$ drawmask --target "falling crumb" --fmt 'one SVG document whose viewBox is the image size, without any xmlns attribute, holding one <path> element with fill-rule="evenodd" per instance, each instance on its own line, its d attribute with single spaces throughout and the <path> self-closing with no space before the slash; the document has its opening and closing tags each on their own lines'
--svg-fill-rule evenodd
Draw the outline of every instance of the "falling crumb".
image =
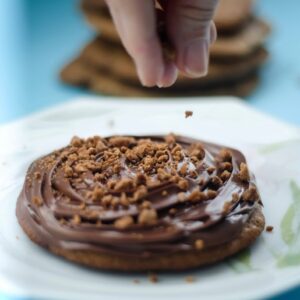
<svg viewBox="0 0 300 300">
<path fill-rule="evenodd" d="M 81 217 L 80 216 L 76 214 L 76 215 L 73 216 L 72 221 L 73 224 L 78 225 L 81 223 Z"/>
<path fill-rule="evenodd" d="M 36 196 L 35 195 L 32 199 L 32 203 L 36 205 L 38 207 L 42 206 L 43 202 L 41 198 Z"/>
<path fill-rule="evenodd" d="M 185 118 L 189 118 L 189 117 L 193 116 L 193 111 L 185 111 Z"/>
<path fill-rule="evenodd" d="M 266 229 L 267 232 L 272 232 L 274 228 L 273 226 L 267 226 Z"/>
<path fill-rule="evenodd" d="M 202 250 L 204 248 L 204 244 L 203 240 L 198 239 L 198 240 L 195 241 L 195 248 L 198 250 Z"/>
<path fill-rule="evenodd" d="M 140 280 L 136 279 L 135 280 L 134 278 L 133 283 L 138 284 L 140 283 Z"/>
<path fill-rule="evenodd" d="M 156 274 L 154 273 L 150 273 L 148 277 L 149 281 L 152 283 L 157 283 L 158 282 L 158 278 Z"/>
<path fill-rule="evenodd" d="M 196 281 L 195 277 L 190 275 L 185 277 L 185 281 L 188 283 L 192 283 Z"/>
</svg>

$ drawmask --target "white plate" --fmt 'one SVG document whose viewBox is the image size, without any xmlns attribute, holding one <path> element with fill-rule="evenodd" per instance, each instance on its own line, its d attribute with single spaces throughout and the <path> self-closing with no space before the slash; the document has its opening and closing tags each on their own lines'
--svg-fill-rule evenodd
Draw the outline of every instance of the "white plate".
<svg viewBox="0 0 300 300">
<path fill-rule="evenodd" d="M 188 100 L 179 102 L 175 100 L 145 102 L 117 100 L 97 101 L 93 99 L 81 99 L 13 123 L 0 127 L 0 291 L 9 295 L 15 296 L 57 299 L 173 299 L 199 299 L 201 296 L 206 299 L 239 299 L 260 298 L 272 295 L 300 283 L 300 135 L 297 129 L 253 110 L 238 100 L 231 98 L 226 99 Z M 215 266 L 196 271 L 177 274 L 159 274 L 159 282 L 155 284 L 149 282 L 145 274 L 121 274 L 89 270 L 73 264 L 52 255 L 29 241 L 18 224 L 15 215 L 16 199 L 21 188 L 26 170 L 31 161 L 40 156 L 66 144 L 74 134 L 82 136 L 120 134 L 167 133 L 171 131 L 240 148 L 246 155 L 252 169 L 256 175 L 263 200 L 267 224 L 274 226 L 274 233 L 264 232 L 255 245 L 240 255 Z M 193 284 L 185 282 L 186 275 L 193 275 L 196 280 Z M 191 118 L 185 119 L 184 114 L 185 110 L 193 110 L 194 114 Z M 140 284 L 133 283 L 133 279 L 140 279 Z"/>
</svg>

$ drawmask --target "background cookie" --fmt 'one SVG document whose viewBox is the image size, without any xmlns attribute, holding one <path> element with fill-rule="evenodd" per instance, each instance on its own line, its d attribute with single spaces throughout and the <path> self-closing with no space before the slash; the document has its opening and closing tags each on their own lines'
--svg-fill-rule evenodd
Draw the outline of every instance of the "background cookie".
<svg viewBox="0 0 300 300">
<path fill-rule="evenodd" d="M 114 45 L 111 44 L 102 37 L 98 37 L 84 48 L 80 55 L 80 59 L 86 62 L 86 63 L 107 71 L 120 80 L 133 84 L 140 85 L 134 64 L 131 58 L 120 44 Z M 235 62 L 229 62 L 225 60 L 216 60 L 212 57 L 210 62 L 208 75 L 203 78 L 194 80 L 180 75 L 178 80 L 175 84 L 176 88 L 197 87 L 205 86 L 206 87 L 215 83 L 221 82 L 226 83 L 247 75 L 258 69 L 260 65 L 264 63 L 268 55 L 265 49 L 261 48 L 255 51 L 244 59 L 238 60 Z"/>
<path fill-rule="evenodd" d="M 259 70 L 268 57 L 264 44 L 265 40 L 269 33 L 270 28 L 266 22 L 253 16 L 252 11 L 253 0 L 222 0 L 215 17 L 219 33 L 217 41 L 210 47 L 210 64 L 207 77 L 199 79 L 191 79 L 180 75 L 175 85 L 168 89 L 148 88 L 143 88 L 140 83 L 132 60 L 123 47 L 119 37 L 104 1 L 92 0 L 82 0 L 81 7 L 83 13 L 88 21 L 97 33 L 97 37 L 85 46 L 78 56 L 62 70 L 61 77 L 63 81 L 70 84 L 84 86 L 98 93 L 102 93 L 121 96 L 143 96 L 150 97 L 173 96 L 202 95 L 227 95 L 246 96 L 252 92 L 259 82 Z M 165 37 L 163 24 L 158 24 L 158 32 L 165 52 L 173 54 L 169 57 L 167 54 L 166 59 L 173 59 L 175 54 Z"/>
<path fill-rule="evenodd" d="M 270 32 L 270 27 L 267 23 L 260 19 L 254 18 L 248 19 L 245 25 L 230 35 L 223 35 L 219 34 L 217 41 L 210 47 L 210 55 L 220 57 L 235 57 L 246 56 L 262 45 Z M 110 42 L 120 43 L 120 39 L 114 25 L 109 17 L 93 12 L 85 12 L 86 19 L 93 28 L 100 32 L 103 37 Z"/>
<path fill-rule="evenodd" d="M 214 21 L 220 33 L 228 33 L 236 31 L 242 27 L 247 21 L 251 17 L 252 13 L 253 0 L 220 0 L 214 17 Z M 96 15 L 109 16 L 109 11 L 103 0 L 81 0 L 81 7 L 82 11 L 87 12 L 87 15 L 91 16 L 94 14 Z M 100 29 L 101 28 L 100 23 L 98 23 Z"/>
<path fill-rule="evenodd" d="M 200 94 L 203 95 L 234 95 L 242 97 L 249 94 L 257 85 L 259 81 L 255 71 L 244 78 L 239 78 L 239 80 L 225 83 L 220 82 L 218 85 L 214 85 L 210 87 L 197 86 L 197 80 L 194 80 L 194 87 L 187 89 L 174 87 L 166 89 L 152 88 L 146 88 L 139 85 L 135 85 L 129 84 L 121 80 L 110 74 L 109 70 L 104 70 L 98 69 L 93 66 L 86 64 L 83 60 L 78 59 L 66 66 L 61 73 L 61 79 L 65 82 L 69 84 L 88 88 L 97 93 L 102 93 L 115 96 L 136 97 L 148 97 L 171 96 L 195 96 Z"/>
<path fill-rule="evenodd" d="M 228 33 L 236 31 L 240 29 L 248 20 L 251 17 L 252 13 L 253 0 L 220 0 L 215 15 L 214 20 L 217 27 L 220 33 Z"/>
</svg>

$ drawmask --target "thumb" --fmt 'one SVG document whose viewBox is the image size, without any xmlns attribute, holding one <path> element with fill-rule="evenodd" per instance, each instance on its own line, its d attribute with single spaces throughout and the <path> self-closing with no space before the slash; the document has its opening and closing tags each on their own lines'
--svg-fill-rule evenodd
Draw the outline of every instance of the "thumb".
<svg viewBox="0 0 300 300">
<path fill-rule="evenodd" d="M 192 77 L 200 77 L 206 75 L 208 69 L 209 55 L 209 46 L 216 38 L 216 31 L 214 23 L 212 21 L 215 9 L 218 2 L 217 0 L 173 0 L 171 1 L 167 1 L 166 9 L 167 15 L 167 31 L 170 39 L 176 50 L 176 63 L 179 70 L 186 75 Z"/>
</svg>

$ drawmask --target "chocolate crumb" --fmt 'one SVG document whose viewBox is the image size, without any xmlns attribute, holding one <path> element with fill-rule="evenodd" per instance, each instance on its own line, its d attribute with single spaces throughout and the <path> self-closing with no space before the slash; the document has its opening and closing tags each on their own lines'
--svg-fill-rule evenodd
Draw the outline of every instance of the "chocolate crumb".
<svg viewBox="0 0 300 300">
<path fill-rule="evenodd" d="M 134 188 L 134 181 L 132 179 L 128 178 L 124 178 L 122 179 L 115 184 L 114 189 L 114 190 L 119 191 L 119 192 L 128 190 Z"/>
<path fill-rule="evenodd" d="M 104 191 L 103 189 L 99 187 L 95 187 L 91 194 L 92 199 L 94 202 L 98 201 L 102 201 L 100 200 L 102 199 L 104 195 Z"/>
<path fill-rule="evenodd" d="M 231 162 L 232 160 L 232 154 L 230 150 L 226 149 L 222 149 L 219 153 L 218 158 L 219 156 L 219 159 L 223 162 Z"/>
<path fill-rule="evenodd" d="M 127 197 L 126 193 L 122 192 L 124 193 L 121 193 L 120 202 L 121 205 L 125 207 L 128 207 L 130 203 Z"/>
<path fill-rule="evenodd" d="M 39 180 L 41 179 L 41 173 L 40 172 L 36 172 L 32 175 L 34 175 L 34 179 Z"/>
<path fill-rule="evenodd" d="M 132 217 L 130 216 L 125 216 L 123 217 L 118 219 L 114 222 L 114 226 L 119 229 L 124 229 L 129 227 L 134 224 L 134 221 Z"/>
<path fill-rule="evenodd" d="M 73 224 L 78 225 L 81 223 L 81 217 L 77 214 L 73 216 L 72 221 Z"/>
<path fill-rule="evenodd" d="M 209 182 L 209 186 L 213 189 L 215 190 L 221 187 L 223 184 L 222 180 L 217 176 L 214 176 L 210 178 Z"/>
<path fill-rule="evenodd" d="M 185 111 L 185 118 L 187 118 L 193 116 L 193 111 Z"/>
<path fill-rule="evenodd" d="M 133 198 L 136 202 L 137 201 L 141 199 L 147 195 L 147 190 L 146 186 L 142 185 L 141 186 L 140 185 L 134 193 Z"/>
<path fill-rule="evenodd" d="M 234 204 L 238 202 L 239 200 L 239 194 L 237 193 L 233 193 L 232 196 L 231 203 Z"/>
<path fill-rule="evenodd" d="M 68 165 L 66 165 L 66 167 L 65 165 L 63 169 L 65 177 L 72 177 L 73 175 L 73 169 Z"/>
<path fill-rule="evenodd" d="M 121 136 L 114 136 L 116 137 L 112 137 L 109 139 L 109 143 L 113 146 L 122 148 L 121 147 L 123 146 L 128 147 L 131 145 L 136 144 L 136 140 L 135 139 L 131 137 Z"/>
<path fill-rule="evenodd" d="M 138 218 L 138 223 L 144 225 L 152 225 L 156 223 L 157 221 L 157 214 L 156 210 L 152 209 L 143 209 L 139 215 Z"/>
<path fill-rule="evenodd" d="M 187 190 L 189 185 L 187 180 L 183 179 L 181 179 L 177 182 L 179 183 L 177 184 L 180 189 L 183 190 Z"/>
<path fill-rule="evenodd" d="M 190 194 L 187 199 L 192 202 L 196 202 L 204 200 L 206 200 L 206 196 L 205 193 L 201 192 L 199 188 L 200 187 L 196 188 L 190 193 Z"/>
<path fill-rule="evenodd" d="M 218 193 L 216 191 L 208 189 L 206 192 L 206 195 L 208 199 L 214 199 L 217 195 Z"/>
<path fill-rule="evenodd" d="M 247 165 L 245 163 L 241 163 L 240 166 L 240 172 L 238 173 L 238 177 L 241 181 L 245 182 L 249 182 L 250 180 L 250 176 Z"/>
<path fill-rule="evenodd" d="M 135 179 L 137 185 L 141 184 L 145 184 L 147 182 L 147 178 L 145 174 L 141 173 L 137 173 Z"/>
<path fill-rule="evenodd" d="M 169 214 L 173 216 L 177 213 L 177 209 L 176 208 L 172 208 L 169 210 Z"/>
<path fill-rule="evenodd" d="M 221 164 L 220 162 L 219 168 L 221 171 L 225 171 L 226 170 L 230 172 L 231 172 L 233 168 L 231 163 L 229 162 L 222 162 Z"/>
<path fill-rule="evenodd" d="M 229 171 L 225 170 L 226 171 L 223 171 L 221 175 L 220 176 L 220 177 L 222 180 L 224 182 L 228 180 L 230 178 L 231 174 Z"/>
<path fill-rule="evenodd" d="M 274 227 L 269 225 L 269 226 L 266 227 L 266 231 L 268 232 L 272 232 L 274 228 Z"/>
<path fill-rule="evenodd" d="M 134 278 L 133 283 L 138 284 L 140 283 L 140 280 L 139 279 L 135 279 Z"/>
<path fill-rule="evenodd" d="M 41 198 L 37 196 L 34 196 L 32 199 L 32 203 L 36 205 L 38 207 L 42 206 L 43 202 Z"/>
<path fill-rule="evenodd" d="M 141 208 L 144 209 L 150 209 L 151 207 L 151 202 L 149 201 L 143 201 L 142 205 L 141 203 Z"/>
<path fill-rule="evenodd" d="M 259 197 L 256 187 L 252 185 L 253 186 L 251 186 L 245 191 L 244 192 L 242 195 L 242 200 L 248 202 L 246 201 L 254 202 L 259 200 Z"/>
<path fill-rule="evenodd" d="M 167 196 L 168 195 L 168 191 L 167 190 L 163 190 L 161 194 L 163 196 Z"/>
<path fill-rule="evenodd" d="M 81 210 L 84 210 L 86 207 L 86 205 L 83 201 L 79 206 L 80 211 Z"/>
<path fill-rule="evenodd" d="M 68 224 L 67 223 L 67 222 L 64 218 L 60 218 L 62 219 L 59 219 L 59 223 L 62 225 Z"/>
<path fill-rule="evenodd" d="M 82 146 L 83 142 L 83 140 L 76 136 L 74 136 L 71 140 L 70 144 L 74 147 L 78 147 Z"/>
<path fill-rule="evenodd" d="M 203 240 L 198 239 L 198 240 L 195 241 L 195 248 L 198 250 L 202 250 L 204 248 L 204 244 Z"/>
<path fill-rule="evenodd" d="M 173 144 L 176 142 L 176 138 L 174 134 L 170 134 L 166 136 L 165 139 L 165 140 L 168 145 Z"/>
<path fill-rule="evenodd" d="M 188 167 L 187 163 L 183 163 L 185 164 L 182 164 L 181 168 L 179 169 L 179 173 L 181 176 L 185 176 L 187 172 Z"/>
<path fill-rule="evenodd" d="M 209 167 L 206 169 L 207 173 L 211 175 L 215 170 L 216 168 L 212 166 L 210 167 Z"/>
<path fill-rule="evenodd" d="M 193 143 L 189 148 L 189 152 L 190 156 L 194 156 L 198 158 L 200 160 L 204 159 L 205 155 L 205 151 L 202 144 L 200 143 Z"/>
<path fill-rule="evenodd" d="M 157 176 L 159 180 L 164 181 L 170 179 L 171 175 L 163 169 L 161 168 L 160 167 L 157 171 Z"/>
<path fill-rule="evenodd" d="M 179 194 L 178 192 L 177 198 L 178 196 L 178 201 L 181 202 L 185 202 L 186 200 L 186 194 L 184 192 L 180 192 Z"/>
</svg>

